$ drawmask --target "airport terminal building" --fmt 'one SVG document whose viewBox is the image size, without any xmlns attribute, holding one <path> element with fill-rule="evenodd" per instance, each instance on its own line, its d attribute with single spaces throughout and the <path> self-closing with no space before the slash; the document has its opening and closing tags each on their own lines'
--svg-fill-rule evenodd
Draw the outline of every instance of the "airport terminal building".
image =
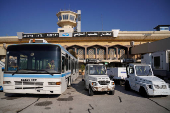
<svg viewBox="0 0 170 113">
<path fill-rule="evenodd" d="M 79 9 L 77 12 L 69 11 L 61 11 L 56 14 L 57 15 L 58 19 L 57 25 L 60 27 L 57 32 L 49 33 L 48 31 L 45 33 L 31 33 L 17 32 L 17 36 L 6 36 L 0 37 L 0 58 L 3 60 L 6 54 L 5 51 L 7 45 L 14 44 L 24 43 L 28 43 L 30 39 L 45 39 L 48 43 L 59 44 L 69 51 L 73 50 L 76 54 L 79 60 L 82 64 L 85 59 L 97 59 L 101 61 L 99 62 L 106 62 L 113 65 L 114 66 L 120 66 L 125 63 L 128 62 L 134 61 L 135 62 L 140 62 L 141 57 L 141 53 L 139 52 L 134 53 L 130 50 L 137 45 L 144 44 L 142 43 L 152 42 L 164 39 L 170 37 L 169 25 L 159 25 L 153 29 L 157 29 L 153 31 L 122 31 L 119 29 L 113 29 L 109 31 L 93 31 L 81 32 L 81 12 Z"/>
</svg>

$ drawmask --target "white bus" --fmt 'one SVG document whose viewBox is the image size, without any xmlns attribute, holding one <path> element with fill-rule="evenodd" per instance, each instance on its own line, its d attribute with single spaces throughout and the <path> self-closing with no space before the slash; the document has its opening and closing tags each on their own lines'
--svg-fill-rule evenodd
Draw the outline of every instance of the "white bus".
<svg viewBox="0 0 170 113">
<path fill-rule="evenodd" d="M 78 76 L 78 70 L 79 72 L 78 65 L 78 60 L 74 57 L 66 50 L 60 45 L 58 44 L 52 44 L 39 40 L 34 40 L 29 43 L 10 45 L 7 47 L 6 62 L 4 75 L 3 84 L 3 89 L 5 93 L 22 93 L 27 94 L 25 93 L 32 94 L 62 94 L 71 84 Z"/>
</svg>

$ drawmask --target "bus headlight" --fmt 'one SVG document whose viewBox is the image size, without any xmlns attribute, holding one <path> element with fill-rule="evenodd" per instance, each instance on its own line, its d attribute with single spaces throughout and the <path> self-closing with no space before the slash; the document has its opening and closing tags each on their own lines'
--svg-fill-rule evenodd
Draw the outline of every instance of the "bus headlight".
<svg viewBox="0 0 170 113">
<path fill-rule="evenodd" d="M 3 84 L 11 84 L 11 81 L 3 81 Z"/>
</svg>

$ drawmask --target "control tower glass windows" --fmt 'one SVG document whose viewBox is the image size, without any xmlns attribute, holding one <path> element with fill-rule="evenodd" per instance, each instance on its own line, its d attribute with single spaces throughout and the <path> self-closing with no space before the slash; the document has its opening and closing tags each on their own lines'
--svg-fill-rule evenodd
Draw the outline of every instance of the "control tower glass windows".
<svg viewBox="0 0 170 113">
<path fill-rule="evenodd" d="M 75 21 L 75 16 L 70 15 L 70 20 Z"/>
<path fill-rule="evenodd" d="M 59 20 L 62 20 L 61 16 L 59 16 Z"/>
<path fill-rule="evenodd" d="M 64 15 L 63 16 L 63 20 L 68 20 L 68 14 Z"/>
</svg>

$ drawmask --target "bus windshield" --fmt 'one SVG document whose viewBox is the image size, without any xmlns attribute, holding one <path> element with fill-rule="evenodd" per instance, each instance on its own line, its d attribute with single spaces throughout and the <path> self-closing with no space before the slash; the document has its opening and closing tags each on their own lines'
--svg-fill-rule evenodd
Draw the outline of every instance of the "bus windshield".
<svg viewBox="0 0 170 113">
<path fill-rule="evenodd" d="M 106 73 L 106 69 L 104 65 L 90 65 L 89 69 L 90 67 L 89 72 L 89 74 L 92 75 L 105 75 Z"/>
<path fill-rule="evenodd" d="M 7 63 L 6 71 L 8 72 L 12 72 L 25 73 L 61 73 L 61 51 L 60 47 L 56 45 L 44 44 L 24 44 L 22 45 L 12 45 L 7 48 Z"/>
</svg>

